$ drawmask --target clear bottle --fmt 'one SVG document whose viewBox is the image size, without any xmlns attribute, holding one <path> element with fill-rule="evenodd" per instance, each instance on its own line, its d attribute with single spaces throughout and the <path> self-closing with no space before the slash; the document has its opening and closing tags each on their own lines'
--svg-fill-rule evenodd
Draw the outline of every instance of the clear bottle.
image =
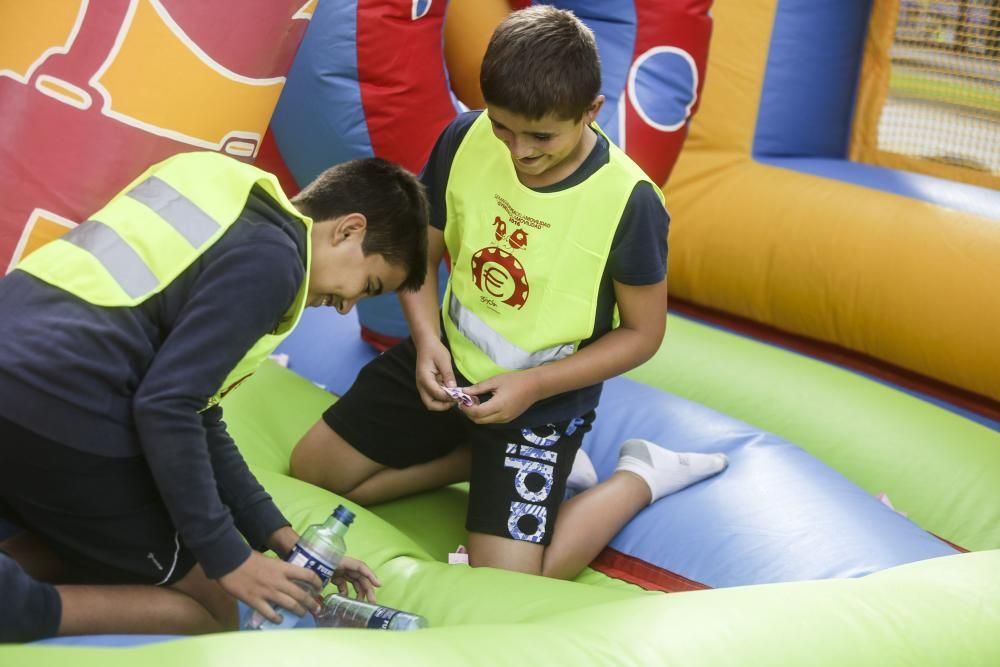
<svg viewBox="0 0 1000 667">
<path fill-rule="evenodd" d="M 329 582 L 343 557 L 346 551 L 344 535 L 356 516 L 343 505 L 339 505 L 324 523 L 311 525 L 304 531 L 299 540 L 286 558 L 287 562 L 312 570 L 321 580 L 322 586 L 318 591 L 307 584 L 299 584 L 314 596 L 318 596 Z M 255 610 L 244 625 L 245 630 L 259 630 L 282 629 L 294 627 L 304 619 L 285 609 L 276 606 L 276 610 L 283 617 L 280 624 L 271 622 Z"/>
<path fill-rule="evenodd" d="M 316 626 L 323 627 L 363 628 L 402 631 L 417 630 L 427 628 L 428 623 L 425 617 L 415 614 L 335 594 L 330 594 L 324 598 L 322 608 L 316 616 Z"/>
</svg>

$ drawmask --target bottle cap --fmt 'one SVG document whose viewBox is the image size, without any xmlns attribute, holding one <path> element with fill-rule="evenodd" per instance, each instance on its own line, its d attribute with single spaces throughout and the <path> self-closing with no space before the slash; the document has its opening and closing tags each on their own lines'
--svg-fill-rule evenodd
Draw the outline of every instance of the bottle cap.
<svg viewBox="0 0 1000 667">
<path fill-rule="evenodd" d="M 339 504 L 333 512 L 333 517 L 337 519 L 346 525 L 350 525 L 355 519 L 355 514 L 344 506 Z"/>
</svg>

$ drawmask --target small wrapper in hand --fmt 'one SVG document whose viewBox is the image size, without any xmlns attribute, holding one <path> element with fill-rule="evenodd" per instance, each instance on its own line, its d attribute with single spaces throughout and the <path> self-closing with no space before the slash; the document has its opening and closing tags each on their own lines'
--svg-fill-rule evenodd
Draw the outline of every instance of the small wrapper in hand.
<svg viewBox="0 0 1000 667">
<path fill-rule="evenodd" d="M 479 403 L 477 400 L 460 389 L 439 385 L 443 391 L 444 391 L 455 401 L 467 407 L 471 407 Z"/>
</svg>

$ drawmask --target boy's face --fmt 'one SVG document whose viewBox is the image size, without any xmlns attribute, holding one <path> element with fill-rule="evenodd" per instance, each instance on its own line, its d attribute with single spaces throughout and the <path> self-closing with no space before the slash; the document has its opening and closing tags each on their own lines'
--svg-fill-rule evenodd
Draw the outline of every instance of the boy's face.
<svg viewBox="0 0 1000 667">
<path fill-rule="evenodd" d="M 333 220 L 314 224 L 312 229 L 313 241 L 312 260 L 309 281 L 307 305 L 315 307 L 324 306 L 333 306 L 342 314 L 348 313 L 358 300 L 398 288 L 406 278 L 406 271 L 403 267 L 388 263 L 382 255 L 376 254 L 365 256 L 361 250 L 366 228 L 366 218 L 360 214 L 350 214 Z"/>
<path fill-rule="evenodd" d="M 494 105 L 489 106 L 487 110 L 494 134 L 509 149 L 515 170 L 523 183 L 533 187 L 540 187 L 558 182 L 571 174 L 586 158 L 594 144 L 595 135 L 588 129 L 588 125 L 595 119 L 603 101 L 600 96 L 580 120 L 565 120 L 550 114 L 540 119 L 534 120 Z"/>
</svg>

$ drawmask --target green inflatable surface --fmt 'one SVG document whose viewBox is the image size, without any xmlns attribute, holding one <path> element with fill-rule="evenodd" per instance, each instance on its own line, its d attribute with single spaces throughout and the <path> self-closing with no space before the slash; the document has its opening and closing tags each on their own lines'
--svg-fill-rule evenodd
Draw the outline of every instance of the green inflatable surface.
<svg viewBox="0 0 1000 667">
<path fill-rule="evenodd" d="M 657 358 L 633 374 L 635 378 L 691 398 L 796 442 L 873 492 L 885 490 L 923 526 L 978 552 L 920 561 L 856 579 L 813 581 L 666 594 L 644 591 L 588 570 L 573 583 L 445 563 L 447 552 L 463 540 L 465 490 L 456 486 L 366 510 L 348 503 L 359 515 L 348 536 L 349 553 L 374 567 L 382 580 L 380 602 L 426 615 L 432 628 L 411 633 L 346 630 L 301 630 L 267 633 L 230 633 L 123 648 L 33 645 L 0 647 L 0 665 L 107 667 L 141 665 L 387 665 L 526 666 L 599 665 L 1000 665 L 1000 500 L 1000 435 L 851 373 L 687 321 L 671 317 L 667 343 Z M 323 519 L 341 498 L 287 476 L 289 450 L 334 397 L 291 372 L 269 363 L 225 401 L 226 422 L 255 472 L 297 529 Z"/>
</svg>

